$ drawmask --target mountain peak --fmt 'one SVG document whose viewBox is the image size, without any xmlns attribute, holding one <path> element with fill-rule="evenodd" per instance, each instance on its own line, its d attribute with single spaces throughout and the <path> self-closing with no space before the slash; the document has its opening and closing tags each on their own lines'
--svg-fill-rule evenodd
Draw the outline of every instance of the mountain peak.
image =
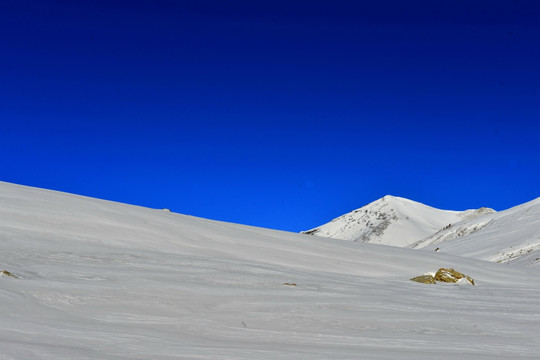
<svg viewBox="0 0 540 360">
<path fill-rule="evenodd" d="M 474 217 L 483 215 L 485 211 L 469 210 L 463 212 L 437 209 L 409 199 L 390 195 L 387 195 L 377 200 L 372 202 L 365 206 L 334 219 L 328 223 L 302 233 L 353 241 L 359 241 L 397 246 L 407 246 L 436 232 L 452 223 L 460 221 L 465 217 Z"/>
</svg>

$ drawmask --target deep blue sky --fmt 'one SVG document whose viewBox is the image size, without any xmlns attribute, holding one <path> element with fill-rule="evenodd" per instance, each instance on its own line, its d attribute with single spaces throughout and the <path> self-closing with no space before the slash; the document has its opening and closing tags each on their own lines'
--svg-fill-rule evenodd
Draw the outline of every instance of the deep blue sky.
<svg viewBox="0 0 540 360">
<path fill-rule="evenodd" d="M 5 0 L 0 2 L 0 180 L 180 212 L 215 219 L 293 231 L 309 229 L 388 194 L 402 196 L 440 208 L 459 210 L 487 206 L 500 210 L 540 197 L 540 2 L 532 0 L 448 1 L 208 1 L 202 0 L 94 1 L 49 1 Z"/>
</svg>

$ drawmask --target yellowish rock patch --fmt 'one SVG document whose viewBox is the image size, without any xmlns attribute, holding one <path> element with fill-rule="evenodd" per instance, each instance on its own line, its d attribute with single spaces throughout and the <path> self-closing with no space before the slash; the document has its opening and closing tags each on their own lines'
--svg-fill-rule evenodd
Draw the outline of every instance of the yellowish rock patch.
<svg viewBox="0 0 540 360">
<path fill-rule="evenodd" d="M 470 284 L 475 285 L 474 279 L 451 268 L 440 268 L 434 276 L 428 274 L 415 277 L 410 279 L 411 280 L 417 282 L 428 284 L 434 284 L 438 282 L 452 283 L 456 283 L 462 279 L 464 279 L 470 283 Z"/>
<path fill-rule="evenodd" d="M 0 271 L 0 273 L 1 273 L 7 276 L 17 278 L 17 276 L 13 275 L 13 274 L 6 270 L 4 270 Z"/>
</svg>

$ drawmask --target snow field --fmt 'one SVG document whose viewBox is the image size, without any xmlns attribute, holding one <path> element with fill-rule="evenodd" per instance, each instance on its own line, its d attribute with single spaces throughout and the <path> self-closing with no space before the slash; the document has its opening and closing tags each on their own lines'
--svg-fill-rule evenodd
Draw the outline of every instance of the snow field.
<svg viewBox="0 0 540 360">
<path fill-rule="evenodd" d="M 18 277 L 0 277 L 0 359 L 418 359 L 536 359 L 540 350 L 538 335 L 540 320 L 540 283 L 534 270 L 434 252 L 328 239 L 212 221 L 166 212 L 54 192 L 0 183 L 0 266 Z M 479 286 L 413 283 L 408 278 L 436 270 L 440 267 L 452 267 L 474 278 Z"/>
</svg>

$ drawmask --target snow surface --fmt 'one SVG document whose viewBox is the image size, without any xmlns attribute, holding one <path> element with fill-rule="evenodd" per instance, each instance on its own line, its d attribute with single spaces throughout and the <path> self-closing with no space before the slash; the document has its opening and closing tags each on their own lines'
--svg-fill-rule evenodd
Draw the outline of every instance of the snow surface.
<svg viewBox="0 0 540 360">
<path fill-rule="evenodd" d="M 487 214 L 481 217 L 466 220 L 455 224 L 411 245 L 414 248 L 423 248 L 431 250 L 438 248 L 438 251 L 492 261 L 508 263 L 514 265 L 525 265 L 534 267 L 540 271 L 540 258 L 540 198 L 498 213 Z"/>
<path fill-rule="evenodd" d="M 341 216 L 328 223 L 303 233 L 345 240 L 360 241 L 402 247 L 430 250 L 497 262 L 508 263 L 514 265 L 525 265 L 540 268 L 540 214 L 540 198 L 504 211 L 498 212 L 488 208 L 482 208 L 474 210 L 458 211 L 441 210 L 407 199 L 390 196 L 386 196 L 361 208 Z"/>
<path fill-rule="evenodd" d="M 0 359 L 458 359 L 538 359 L 540 352 L 540 287 L 539 274 L 530 268 L 501 264 L 436 252 L 337 240 L 212 221 L 178 214 L 0 182 L 0 266 L 17 277 L 0 277 Z M 477 285 L 426 285 L 408 281 L 411 277 L 435 271 L 440 267 L 452 267 L 474 278 Z"/>
<path fill-rule="evenodd" d="M 388 195 L 363 207 L 341 216 L 324 225 L 304 232 L 313 235 L 347 240 L 368 242 L 394 246 L 407 246 L 434 233 L 451 224 L 467 219 L 495 212 L 491 209 L 483 208 L 477 210 L 457 211 L 441 210 L 404 198 Z"/>
</svg>

